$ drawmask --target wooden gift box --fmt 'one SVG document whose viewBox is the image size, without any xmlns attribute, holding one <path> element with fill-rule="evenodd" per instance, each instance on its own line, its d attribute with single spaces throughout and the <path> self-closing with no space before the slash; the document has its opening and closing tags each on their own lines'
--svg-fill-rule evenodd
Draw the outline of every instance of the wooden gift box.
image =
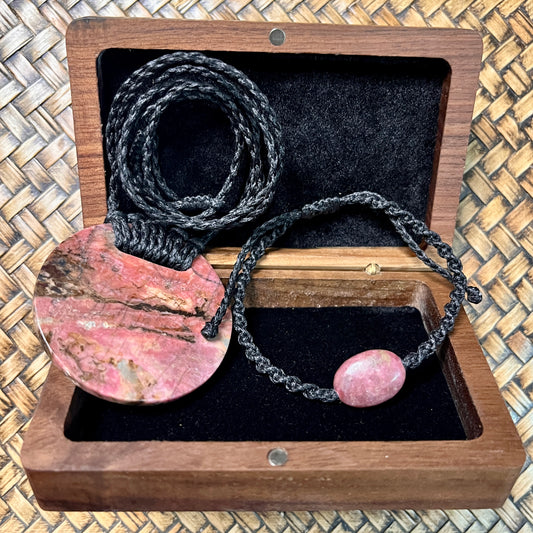
<svg viewBox="0 0 533 533">
<path fill-rule="evenodd" d="M 49 510 L 220 510 L 496 507 L 503 503 L 525 460 L 520 441 L 465 314 L 462 310 L 454 331 L 437 356 L 409 374 L 403 391 L 385 405 L 363 410 L 313 402 L 289 393 L 254 371 L 233 341 L 226 362 L 209 383 L 184 399 L 165 406 L 147 408 L 114 405 L 84 394 L 53 366 L 23 447 L 23 463 L 40 506 Z M 75 21 L 68 30 L 67 41 L 84 223 L 101 223 L 106 213 L 106 165 L 101 133 L 113 93 L 129 73 L 145 62 L 169 50 L 198 50 L 219 57 L 246 72 L 264 90 L 281 121 L 287 150 L 285 171 L 271 212 L 278 212 L 324 196 L 369 188 L 402 202 L 448 242 L 452 240 L 481 53 L 480 36 L 465 30 L 281 24 L 286 40 L 278 47 L 269 40 L 274 24 L 258 23 L 89 18 Z M 261 261 L 247 295 L 251 329 L 264 353 L 285 370 L 328 387 L 340 362 L 364 348 L 395 346 L 399 351 L 415 349 L 438 319 L 451 287 L 398 242 L 384 221 L 347 212 L 298 228 Z M 193 172 L 222 177 L 231 149 L 221 116 L 199 104 L 189 116 L 181 107 L 162 127 L 162 149 L 183 185 L 215 188 Z M 221 239 L 207 255 L 210 262 L 226 277 L 249 227 Z M 279 467 L 269 463 L 270 450 L 283 448 L 288 460 Z M 201 145 L 195 153 L 186 144 Z"/>
</svg>

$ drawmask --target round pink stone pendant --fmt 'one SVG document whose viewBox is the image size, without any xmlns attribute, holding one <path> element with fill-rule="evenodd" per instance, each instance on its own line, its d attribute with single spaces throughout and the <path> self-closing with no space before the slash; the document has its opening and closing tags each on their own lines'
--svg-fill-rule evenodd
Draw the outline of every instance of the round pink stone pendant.
<svg viewBox="0 0 533 533">
<path fill-rule="evenodd" d="M 392 398 L 401 388 L 405 381 L 406 372 L 401 360 L 395 353 L 385 350 L 376 349 L 362 352 L 346 360 L 337 371 L 334 378 L 334 388 L 342 402 L 353 407 L 368 407 L 380 404 Z"/>
<path fill-rule="evenodd" d="M 198 256 L 187 271 L 176 271 L 121 252 L 114 245 L 114 235 L 110 225 L 104 224 L 82 230 L 58 246 L 47 259 L 38 277 L 33 304 L 37 329 L 52 360 L 82 389 L 101 398 L 122 403 L 155 404 L 174 400 L 194 390 L 208 380 L 220 365 L 228 347 L 232 329 L 231 311 L 227 313 L 220 326 L 218 337 L 208 341 L 200 334 L 205 323 L 213 317 L 223 296 L 224 288 L 213 268 L 202 256 Z"/>
</svg>

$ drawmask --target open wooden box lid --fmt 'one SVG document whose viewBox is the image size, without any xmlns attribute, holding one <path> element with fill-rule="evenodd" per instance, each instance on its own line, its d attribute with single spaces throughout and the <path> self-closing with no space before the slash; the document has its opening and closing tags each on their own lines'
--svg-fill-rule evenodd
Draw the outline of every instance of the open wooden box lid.
<svg viewBox="0 0 533 533">
<path fill-rule="evenodd" d="M 206 404 L 216 415 L 206 422 L 198 410 L 196 433 L 184 434 L 167 427 L 151 433 L 151 417 L 125 410 L 117 417 L 80 392 L 53 367 L 24 445 L 23 461 L 38 500 L 45 507 L 55 509 L 267 509 L 383 507 L 488 507 L 502 504 L 523 463 L 523 449 L 463 310 L 440 364 L 433 358 L 442 382 L 448 385 L 448 408 L 429 397 L 421 423 L 412 400 L 407 411 L 370 412 L 357 419 L 363 439 L 330 431 L 335 424 L 326 412 L 292 404 L 294 398 L 255 398 L 249 405 L 268 407 L 268 416 L 258 412 L 250 441 L 231 435 L 216 418 L 228 416 L 227 424 L 245 425 L 251 422 L 223 410 L 233 399 L 238 407 L 240 385 L 253 382 L 252 388 L 276 387 L 243 364 L 224 401 L 211 397 Z M 75 21 L 69 28 L 67 40 L 84 222 L 86 226 L 102 222 L 106 213 L 106 162 L 101 133 L 113 93 L 130 72 L 148 60 L 170 50 L 198 50 L 223 59 L 247 73 L 267 95 L 285 131 L 288 160 L 270 215 L 321 197 L 367 189 L 374 190 L 412 210 L 447 241 L 452 241 L 481 53 L 481 38 L 471 31 L 287 24 L 278 25 L 287 35 L 283 46 L 273 46 L 269 39 L 273 24 L 94 18 Z M 451 287 L 434 273 L 429 271 L 378 222 L 350 214 L 293 233 L 263 260 L 250 289 L 251 319 L 263 323 L 263 342 L 275 337 L 289 340 L 283 322 L 290 307 L 311 330 L 323 328 L 325 315 L 335 329 L 339 312 L 357 320 L 357 306 L 422 308 L 417 334 L 405 327 L 395 338 L 425 335 L 424 326 L 433 328 Z M 210 177 L 229 145 L 214 117 L 202 141 L 214 154 L 212 160 L 182 150 L 184 133 L 166 126 L 171 168 L 187 159 L 186 171 L 198 168 Z M 207 258 L 223 275 L 231 265 L 249 227 L 215 243 Z M 277 448 L 288 450 L 290 460 L 281 469 L 268 463 L 268 451 Z M 405 438 L 368 427 L 403 423 L 410 418 Z M 439 432 L 452 410 L 459 423 L 459 432 Z M 115 427 L 105 436 L 93 432 L 94 416 Z M 313 429 L 281 429 L 295 414 Z M 132 424 L 146 428 L 144 439 L 124 435 Z M 394 318 L 375 316 L 379 329 L 396 328 Z M 363 270 L 370 263 L 379 263 L 382 273 L 371 279 Z M 174 425 L 176 420 L 163 408 L 158 415 L 161 425 Z M 332 335 L 350 342 L 353 328 L 347 327 Z M 181 116 L 187 136 L 195 129 L 191 118 Z M 428 423 L 420 438 L 413 437 L 412 426 L 424 424 Z M 329 307 L 330 314 L 313 317 L 313 307 Z M 200 110 L 201 118 L 211 120 L 212 113 Z M 208 427 L 219 424 L 221 438 Z M 373 97 L 382 98 L 383 105 L 375 106 Z M 199 187 L 208 184 L 199 172 Z M 176 178 L 183 186 L 185 174 Z"/>
<path fill-rule="evenodd" d="M 208 22 L 180 22 L 161 20 L 84 19 L 71 25 L 67 38 L 84 226 L 102 222 L 106 214 L 106 160 L 102 135 L 113 94 L 130 73 L 144 62 L 170 50 L 198 50 L 219 57 L 247 73 L 266 94 L 281 123 L 286 151 L 284 169 L 268 217 L 320 198 L 362 190 L 372 190 L 410 210 L 441 235 L 445 242 L 452 242 L 481 55 L 481 41 L 477 33 L 464 30 L 325 26 L 295 24 L 281 25 L 287 38 L 282 46 L 273 46 L 269 40 L 270 24 Z M 361 268 L 370 256 L 383 267 L 418 270 L 427 268 L 380 224 L 367 215 L 339 221 L 335 219 L 309 226 L 281 244 L 259 264 L 264 267 L 295 268 Z M 165 127 L 171 140 L 163 149 L 169 162 L 163 169 L 163 175 L 178 183 L 179 193 L 189 194 L 191 185 L 201 183 L 193 193 L 217 193 L 233 150 L 222 124 L 219 116 L 206 126 L 200 121 L 200 134 L 192 139 L 195 119 L 176 114 L 167 121 L 178 120 L 182 128 Z M 208 258 L 215 267 L 232 267 L 237 247 L 244 243 L 253 225 L 220 238 Z M 196 153 L 181 146 L 196 143 L 201 145 Z"/>
</svg>

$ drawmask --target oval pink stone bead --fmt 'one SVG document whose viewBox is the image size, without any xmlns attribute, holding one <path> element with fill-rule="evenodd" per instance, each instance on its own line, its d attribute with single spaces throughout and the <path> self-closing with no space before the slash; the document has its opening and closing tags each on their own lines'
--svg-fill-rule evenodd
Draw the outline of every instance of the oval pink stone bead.
<svg viewBox="0 0 533 533">
<path fill-rule="evenodd" d="M 334 388 L 342 402 L 353 407 L 368 407 L 380 404 L 392 398 L 401 388 L 405 381 L 406 372 L 401 360 L 395 353 L 385 350 L 375 349 L 362 352 L 346 360 L 337 371 L 334 378 Z"/>
</svg>

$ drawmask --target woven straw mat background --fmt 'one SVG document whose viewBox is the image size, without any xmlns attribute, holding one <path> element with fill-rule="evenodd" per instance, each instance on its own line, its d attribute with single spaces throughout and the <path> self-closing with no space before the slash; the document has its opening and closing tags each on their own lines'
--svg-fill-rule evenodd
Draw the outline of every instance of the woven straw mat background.
<svg viewBox="0 0 533 533">
<path fill-rule="evenodd" d="M 42 511 L 37 506 L 19 459 L 24 434 L 34 410 L 50 363 L 32 330 L 31 299 L 36 273 L 53 246 L 81 227 L 75 151 L 64 36 L 69 21 L 87 15 L 205 19 L 225 19 L 474 28 L 484 36 L 484 58 L 474 115 L 454 247 L 463 260 L 468 275 L 484 290 L 484 303 L 469 311 L 476 331 L 527 450 L 533 452 L 533 221 L 533 121 L 533 2 L 485 0 L 329 0 L 0 0 L 0 387 L 0 530 L 10 533 L 25 531 L 91 532 L 168 531 L 295 531 L 480 532 L 533 531 L 533 467 L 529 461 L 502 509 L 416 512 L 406 511 L 283 513 L 63 513 Z"/>
</svg>

